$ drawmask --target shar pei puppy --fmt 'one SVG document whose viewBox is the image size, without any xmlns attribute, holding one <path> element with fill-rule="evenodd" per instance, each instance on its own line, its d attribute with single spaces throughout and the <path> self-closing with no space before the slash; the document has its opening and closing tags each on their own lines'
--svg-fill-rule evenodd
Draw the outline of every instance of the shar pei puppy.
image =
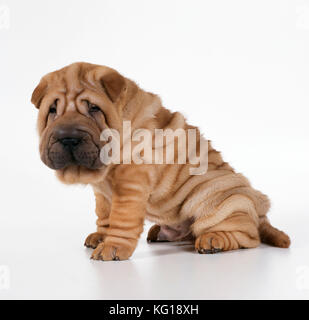
<svg viewBox="0 0 309 320">
<path fill-rule="evenodd" d="M 243 175 L 234 170 L 199 132 L 197 128 L 188 124 L 182 115 L 177 112 L 173 113 L 163 107 L 160 98 L 156 95 L 142 90 L 137 84 L 108 67 L 84 63 L 74 63 L 64 68 L 48 74 L 44 76 L 32 94 L 32 102 L 38 109 L 38 131 L 40 138 L 39 150 L 42 161 L 50 168 L 56 171 L 56 176 L 65 184 L 91 184 L 96 199 L 97 231 L 86 238 L 85 245 L 94 249 L 92 258 L 98 260 L 124 260 L 129 258 L 135 250 L 146 218 L 155 223 L 148 233 L 148 242 L 189 240 L 194 241 L 197 252 L 204 254 L 259 246 L 261 242 L 274 246 L 285 248 L 289 247 L 290 241 L 288 236 L 271 225 L 266 215 L 270 207 L 270 203 L 266 195 L 254 189 Z M 166 132 L 179 133 L 179 129 L 185 132 L 185 138 L 190 138 L 188 132 L 197 131 L 193 139 L 182 142 L 179 135 L 168 141 Z M 158 132 L 163 134 L 161 140 L 156 137 Z M 138 135 L 145 130 L 147 134 Z M 190 160 L 193 153 L 195 161 Z"/>
</svg>

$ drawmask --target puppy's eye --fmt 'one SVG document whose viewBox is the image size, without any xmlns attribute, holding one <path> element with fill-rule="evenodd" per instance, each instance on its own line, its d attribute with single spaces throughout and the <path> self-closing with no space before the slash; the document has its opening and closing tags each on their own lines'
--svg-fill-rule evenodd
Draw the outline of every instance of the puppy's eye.
<svg viewBox="0 0 309 320">
<path fill-rule="evenodd" d="M 57 111 L 55 107 L 51 107 L 49 110 L 49 113 L 56 113 L 56 111 Z"/>
<path fill-rule="evenodd" d="M 88 101 L 87 100 L 88 109 L 89 113 L 93 113 L 101 111 L 101 110 L 97 105 L 93 104 Z"/>
<path fill-rule="evenodd" d="M 90 107 L 89 112 L 96 112 L 101 111 L 101 110 L 98 106 L 94 105 Z"/>
<path fill-rule="evenodd" d="M 55 114 L 57 111 L 57 100 L 50 106 L 49 111 L 50 114 Z"/>
</svg>

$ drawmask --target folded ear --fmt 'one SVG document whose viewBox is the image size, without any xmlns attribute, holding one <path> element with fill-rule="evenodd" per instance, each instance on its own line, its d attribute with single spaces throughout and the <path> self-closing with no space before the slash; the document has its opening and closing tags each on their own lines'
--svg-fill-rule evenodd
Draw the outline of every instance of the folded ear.
<svg viewBox="0 0 309 320">
<path fill-rule="evenodd" d="M 102 85 L 106 93 L 111 101 L 114 102 L 117 100 L 125 86 L 125 78 L 118 73 L 114 71 L 105 75 L 100 78 L 101 85 Z"/>
<path fill-rule="evenodd" d="M 44 79 L 43 78 L 34 90 L 32 94 L 31 101 L 35 106 L 37 108 L 39 108 L 42 100 L 46 93 L 47 89 L 47 81 Z"/>
</svg>

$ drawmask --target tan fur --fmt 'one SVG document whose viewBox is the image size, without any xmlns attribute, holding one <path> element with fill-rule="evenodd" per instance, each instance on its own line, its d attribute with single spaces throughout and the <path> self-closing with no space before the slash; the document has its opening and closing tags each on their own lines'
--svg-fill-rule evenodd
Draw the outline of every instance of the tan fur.
<svg viewBox="0 0 309 320">
<path fill-rule="evenodd" d="M 143 228 L 144 218 L 149 219 L 157 224 L 149 233 L 148 240 L 153 241 L 195 238 L 196 249 L 201 253 L 210 253 L 241 248 L 250 248 L 258 246 L 261 240 L 274 246 L 287 247 L 291 244 L 287 235 L 271 226 L 265 216 L 270 206 L 268 198 L 260 192 L 253 189 L 247 179 L 224 162 L 219 152 L 213 149 L 208 141 L 208 170 L 206 174 L 194 176 L 189 174 L 190 164 L 145 164 L 141 165 L 131 164 L 110 165 L 91 170 L 80 166 L 71 166 L 57 171 L 57 176 L 64 184 L 80 183 L 92 185 L 96 196 L 97 231 L 86 239 L 85 245 L 95 249 L 92 256 L 95 259 L 109 260 L 128 259 L 133 253 Z M 42 159 L 46 164 L 46 152 L 52 131 L 58 123 L 79 124 L 87 128 L 96 142 L 102 146 L 99 137 L 101 131 L 107 127 L 122 131 L 122 120 L 131 120 L 133 130 L 144 127 L 153 133 L 156 128 L 188 129 L 196 127 L 188 125 L 181 113 L 172 113 L 163 107 L 158 96 L 140 89 L 134 82 L 122 76 L 114 70 L 106 67 L 83 63 L 76 63 L 45 76 L 33 93 L 32 101 L 39 108 L 38 127 L 40 138 L 40 150 Z M 106 121 L 89 119 L 83 103 L 84 98 L 100 106 L 106 116 Z M 59 99 L 55 118 L 49 120 L 48 109 L 55 99 Z"/>
</svg>

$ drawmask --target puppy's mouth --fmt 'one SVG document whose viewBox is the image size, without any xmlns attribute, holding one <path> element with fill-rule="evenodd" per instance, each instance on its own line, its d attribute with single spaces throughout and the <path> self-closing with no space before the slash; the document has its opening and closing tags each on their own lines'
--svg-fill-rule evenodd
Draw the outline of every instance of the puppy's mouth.
<svg viewBox="0 0 309 320">
<path fill-rule="evenodd" d="M 93 141 L 93 137 L 88 132 L 74 128 L 59 128 L 53 132 L 50 138 L 46 154 L 45 164 L 51 168 L 56 170 L 63 169 L 69 166 L 74 165 L 85 167 L 89 169 L 98 169 L 103 166 L 100 160 L 100 147 Z"/>
</svg>

